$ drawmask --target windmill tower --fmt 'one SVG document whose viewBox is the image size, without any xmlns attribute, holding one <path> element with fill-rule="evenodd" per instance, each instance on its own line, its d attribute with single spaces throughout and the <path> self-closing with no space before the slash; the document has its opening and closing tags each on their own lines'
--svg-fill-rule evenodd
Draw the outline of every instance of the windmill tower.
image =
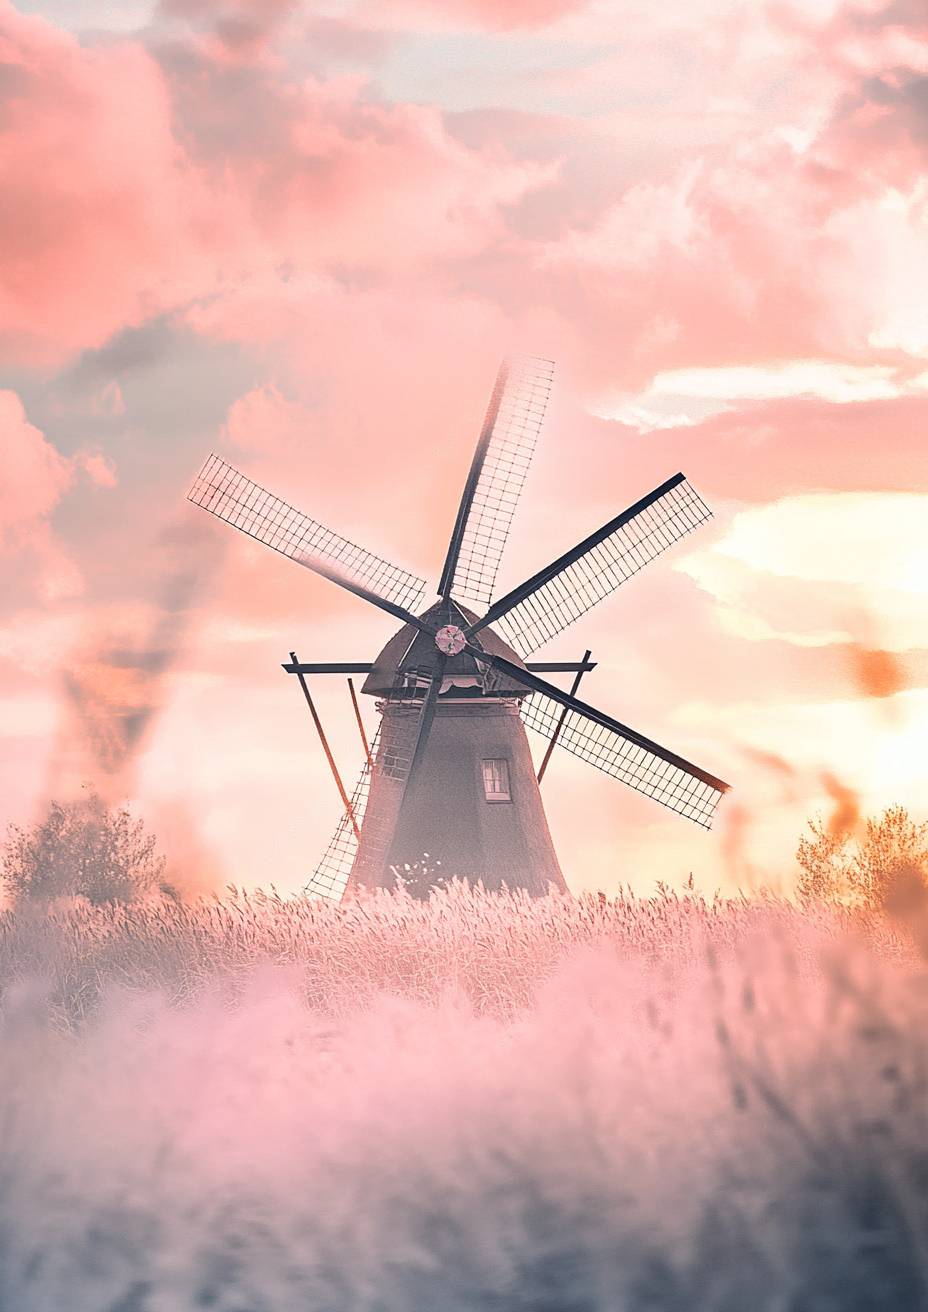
<svg viewBox="0 0 928 1312">
<path fill-rule="evenodd" d="M 284 669 L 298 677 L 343 798 L 344 814 L 306 890 L 332 898 L 362 888 L 395 887 L 398 878 L 419 893 L 449 875 L 538 893 L 566 889 L 545 816 L 538 784 L 555 744 L 707 829 L 727 784 L 575 696 L 583 673 L 594 668 L 587 652 L 582 662 L 530 662 L 527 658 L 711 515 L 682 474 L 672 477 L 510 592 L 492 602 L 497 570 L 542 423 L 553 375 L 551 362 L 523 357 L 501 366 L 466 481 L 437 590 L 439 599 L 418 614 L 425 582 L 340 537 L 243 476 L 215 454 L 209 456 L 188 497 L 192 502 L 394 616 L 403 624 L 372 663 L 307 664 L 292 656 Z M 362 691 L 374 697 L 382 721 L 372 744 L 367 743 L 350 678 L 349 682 L 365 750 L 365 765 L 350 797 L 341 782 L 307 685 L 309 674 L 366 674 Z M 549 740 L 545 759 L 536 777 L 525 731 L 526 726 Z M 570 693 L 539 676 L 567 672 L 576 675 Z"/>
</svg>

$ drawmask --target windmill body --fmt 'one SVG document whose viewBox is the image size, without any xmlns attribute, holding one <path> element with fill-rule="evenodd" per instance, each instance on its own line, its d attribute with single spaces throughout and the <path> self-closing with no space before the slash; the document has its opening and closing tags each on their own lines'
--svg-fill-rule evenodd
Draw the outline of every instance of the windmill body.
<svg viewBox="0 0 928 1312">
<path fill-rule="evenodd" d="M 727 784 L 617 719 L 577 699 L 578 683 L 591 661 L 535 663 L 528 658 L 711 515 L 681 473 L 669 479 L 504 596 L 493 600 L 497 570 L 543 418 L 553 372 L 551 362 L 521 357 L 500 369 L 461 498 L 434 604 L 418 614 L 424 581 L 339 536 L 256 484 L 215 455 L 209 456 L 189 495 L 189 500 L 401 621 L 402 625 L 372 663 L 304 664 L 293 653 L 284 670 L 297 675 L 342 797 L 343 814 L 306 891 L 335 899 L 347 892 L 404 885 L 419 894 L 451 876 L 541 894 L 566 887 L 547 825 L 538 784 L 554 744 L 707 829 Z M 312 700 L 308 676 L 339 673 L 367 675 L 362 691 L 376 699 L 381 725 L 370 746 L 358 713 L 366 760 L 350 796 L 342 782 Z M 549 745 L 537 777 L 525 729 L 540 733 Z M 539 676 L 570 671 L 577 675 L 570 693 Z"/>
<path fill-rule="evenodd" d="M 481 665 L 466 651 L 444 655 L 429 634 L 407 624 L 390 641 L 373 664 L 362 691 L 377 698 L 381 729 L 358 848 L 348 879 L 348 890 L 395 887 L 398 873 L 410 891 L 417 892 L 450 877 L 464 878 L 488 889 L 523 888 L 533 894 L 567 890 L 548 827 L 534 765 L 520 710 L 526 691 L 514 678 L 501 678 L 488 690 Z M 411 759 L 424 692 L 442 667 L 431 728 L 414 778 L 404 787 L 403 768 L 391 771 L 391 761 Z M 479 617 L 455 602 L 439 602 L 419 617 L 424 623 L 461 632 Z M 524 667 L 519 655 L 487 628 L 481 635 L 481 647 Z"/>
</svg>

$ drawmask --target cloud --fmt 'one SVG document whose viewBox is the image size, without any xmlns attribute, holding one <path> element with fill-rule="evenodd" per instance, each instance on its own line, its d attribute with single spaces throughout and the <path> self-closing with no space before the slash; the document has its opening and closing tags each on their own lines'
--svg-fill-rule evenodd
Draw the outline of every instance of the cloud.
<svg viewBox="0 0 928 1312">
<path fill-rule="evenodd" d="M 875 4 L 871 3 L 846 3 L 841 6 L 836 17 L 836 25 L 839 30 L 878 33 L 889 29 L 894 30 L 901 29 L 915 36 L 920 34 L 928 35 L 928 14 L 920 0 L 890 0 Z"/>
<path fill-rule="evenodd" d="M 72 463 L 58 453 L 39 430 L 28 422 L 21 400 L 12 391 L 0 391 L 0 429 L 3 451 L 3 477 L 0 481 L 0 542 L 8 548 L 19 545 L 46 520 L 71 484 L 74 472 Z"/>
<path fill-rule="evenodd" d="M 33 597 L 37 594 L 47 603 L 74 596 L 82 590 L 83 583 L 79 569 L 52 529 L 48 519 L 72 484 L 76 463 L 63 458 L 38 430 L 26 420 L 24 409 L 15 392 L 0 392 L 0 430 L 3 440 L 4 475 L 0 492 L 0 555 L 8 557 L 2 593 L 7 606 L 24 596 Z M 17 568 L 9 568 L 14 560 Z"/>
<path fill-rule="evenodd" d="M 834 383 L 857 395 L 890 395 L 897 358 L 872 359 L 873 349 L 917 354 L 927 349 L 919 290 L 928 275 L 928 213 L 923 182 L 928 155 L 928 56 L 903 62 L 895 45 L 915 19 L 904 6 L 887 8 L 884 24 L 850 24 L 846 11 L 817 13 L 806 6 L 802 12 L 771 10 L 761 33 L 746 19 L 735 26 L 752 54 L 737 61 L 753 69 L 762 47 L 782 70 L 782 86 L 801 78 L 806 102 L 788 97 L 769 118 L 743 87 L 741 130 L 671 157 L 642 157 L 632 181 L 598 207 L 588 206 L 535 250 L 552 305 L 587 326 L 585 376 L 628 392 L 644 392 L 655 375 L 703 369 L 756 370 L 743 395 L 830 394 Z M 627 420 L 647 426 L 700 420 L 707 409 L 674 405 L 672 397 L 656 409 L 643 404 L 623 412 Z M 647 123 L 664 146 L 673 128 L 657 129 L 653 112 Z M 800 387 L 799 368 L 820 371 Z M 880 368 L 887 369 L 886 392 L 878 392 Z M 617 109 L 614 132 L 622 133 L 625 119 Z M 767 371 L 768 390 L 759 392 L 760 372 Z M 670 22 L 663 49 L 678 29 Z M 662 99 L 676 104 L 664 81 Z M 732 88 L 738 79 L 725 75 L 724 88 Z M 776 45 L 777 32 L 794 43 Z"/>
<path fill-rule="evenodd" d="M 590 0 L 362 0 L 355 9 L 360 20 L 376 25 L 431 29 L 475 27 L 496 31 L 529 30 L 543 28 L 571 14 L 583 14 L 590 6 Z"/>
<path fill-rule="evenodd" d="M 11 390 L 0 390 L 0 441 L 2 445 L 3 477 L 0 481 L 0 555 L 8 558 L 2 597 L 11 608 L 38 595 L 47 603 L 70 598 L 82 593 L 84 582 L 76 558 L 52 527 L 52 517 L 65 497 L 79 489 L 93 488 L 110 489 L 117 485 L 116 467 L 97 448 L 81 447 L 70 457 L 62 456 L 38 428 L 29 422 L 21 398 Z"/>
<path fill-rule="evenodd" d="M 538 255 L 561 308 L 596 326 L 585 369 L 589 377 L 630 390 L 646 387 L 656 372 L 727 363 L 725 367 L 829 356 L 865 334 L 834 292 L 843 275 L 844 247 L 830 234 L 828 200 L 809 185 L 795 152 L 783 141 L 770 140 L 745 146 L 736 156 L 688 163 L 665 181 L 637 183 L 592 223 L 544 246 Z M 816 269 L 815 280 L 806 276 L 810 266 Z"/>
<path fill-rule="evenodd" d="M 126 409 L 121 387 L 115 379 L 111 379 L 96 392 L 91 399 L 90 406 L 93 413 L 102 416 L 114 416 L 123 415 Z"/>
<path fill-rule="evenodd" d="M 814 397 L 838 405 L 896 398 L 910 393 L 928 398 L 928 374 L 907 378 L 898 367 L 880 364 L 863 365 L 824 360 L 786 360 L 765 364 L 705 367 L 662 371 L 655 375 L 646 390 L 634 396 L 606 397 L 594 406 L 594 413 L 643 430 L 692 424 L 745 402 L 805 397 Z"/>
<path fill-rule="evenodd" d="M 271 37 L 277 33 L 290 15 L 300 8 L 299 0 L 160 0 L 159 11 L 164 17 L 181 19 L 211 33 L 227 53 L 238 59 L 252 60 L 259 55 Z"/>
<path fill-rule="evenodd" d="M 367 283 L 406 273 L 428 274 L 433 263 L 476 257 L 505 236 L 507 208 L 553 177 L 554 165 L 516 160 L 496 144 L 483 149 L 469 147 L 448 132 L 442 114 L 428 105 L 379 103 L 361 78 L 345 76 L 327 79 L 308 77 L 289 83 L 260 70 L 232 71 L 187 53 L 166 63 L 185 142 L 235 215 L 239 247 L 236 253 L 240 276 L 260 276 L 267 272 L 344 276 L 354 270 Z"/>
<path fill-rule="evenodd" d="M 910 67 L 896 67 L 865 76 L 841 98 L 823 139 L 823 146 L 831 151 L 844 167 L 854 169 L 858 178 L 868 178 L 899 187 L 908 187 L 920 177 L 928 160 L 928 72 Z"/>
<path fill-rule="evenodd" d="M 924 458 L 924 435 L 928 421 L 928 397 L 913 389 L 893 399 L 840 404 L 810 397 L 734 402 L 721 413 L 711 414 L 718 402 L 686 398 L 687 413 L 676 417 L 671 409 L 660 414 L 656 407 L 646 415 L 624 414 L 625 424 L 634 419 L 634 427 L 621 427 L 616 423 L 587 421 L 583 437 L 590 451 L 599 453 L 609 469 L 643 491 L 659 481 L 659 473 L 682 467 L 712 503 L 768 503 L 811 490 L 928 492 L 928 479 Z M 700 405 L 711 409 L 709 418 L 698 419 Z M 648 429 L 646 438 L 634 430 Z M 654 427 L 656 420 L 668 426 Z"/>
<path fill-rule="evenodd" d="M 302 406 L 284 397 L 276 385 L 265 384 L 250 391 L 234 402 L 229 411 L 222 435 L 231 446 L 245 450 L 262 450 L 275 449 L 282 445 L 288 446 L 305 439 L 308 422 L 307 412 Z"/>
<path fill-rule="evenodd" d="M 5 201 L 0 218 L 0 347 L 8 357 L 32 365 L 53 366 L 82 351 L 98 349 L 113 337 L 266 271 L 353 269 L 366 274 L 419 273 L 433 261 L 471 258 L 504 237 L 506 208 L 552 176 L 552 166 L 513 160 L 497 147 L 473 149 L 446 132 L 441 114 L 426 106 L 377 104 L 358 78 L 288 80 L 260 70 L 230 68 L 189 44 L 165 48 L 157 61 L 138 40 L 89 46 L 37 19 L 24 17 L 0 0 L 0 38 L 5 43 L 6 71 L 0 109 L 0 154 Z"/>
<path fill-rule="evenodd" d="M 49 366 L 82 349 L 97 347 L 116 332 L 149 317 L 196 287 L 195 265 L 210 261 L 209 246 L 220 245 L 218 215 L 204 213 L 205 191 L 187 165 L 172 135 L 170 96 L 158 66 L 137 41 L 88 47 L 39 19 L 23 17 L 6 2 L 0 3 L 0 40 L 3 44 L 7 81 L 0 103 L 0 182 L 5 196 L 0 216 L 0 348 L 8 359 Z"/>
<path fill-rule="evenodd" d="M 807 493 L 736 513 L 721 538 L 707 551 L 692 553 L 676 565 L 720 602 L 720 618 L 727 631 L 749 641 L 778 640 L 800 645 L 819 646 L 847 643 L 859 639 L 860 616 L 867 615 L 884 649 L 898 651 L 926 646 L 921 599 L 928 590 L 928 549 L 923 528 L 928 496 L 915 494 L 859 493 Z"/>
<path fill-rule="evenodd" d="M 91 482 L 98 487 L 110 489 L 115 488 L 118 483 L 118 477 L 114 464 L 104 455 L 98 451 L 85 451 L 79 453 L 75 458 L 75 462 L 87 475 Z"/>
<path fill-rule="evenodd" d="M 716 733 L 759 745 L 788 761 L 797 773 L 816 774 L 828 769 L 861 797 L 863 812 L 872 814 L 896 801 L 913 808 L 915 814 L 921 811 L 924 773 L 921 764 L 924 736 L 928 728 L 928 691 L 924 688 L 897 693 L 899 729 L 887 733 L 884 716 L 876 710 L 869 699 L 856 697 L 776 704 L 762 697 L 719 707 Z M 708 723 L 713 709 L 707 704 L 688 707 L 687 718 L 694 724 Z M 814 797 L 804 788 L 800 800 L 807 807 Z"/>
<path fill-rule="evenodd" d="M 845 584 L 923 595 L 928 594 L 928 542 L 924 530 L 928 504 L 928 495 L 858 493 L 809 493 L 737 515 L 726 535 L 713 549 L 752 567 L 781 576 L 820 582 Z"/>
<path fill-rule="evenodd" d="M 493 29 L 535 28 L 550 24 L 570 13 L 583 12 L 588 6 L 588 0 L 445 0 L 445 8 L 450 16 L 462 15 Z M 420 1 L 420 8 L 427 7 Z"/>
<path fill-rule="evenodd" d="M 858 192 L 886 185 L 908 187 L 923 172 L 928 152 L 928 23 L 921 0 L 891 0 L 887 3 L 842 3 L 822 23 L 799 7 L 778 6 L 774 20 L 795 32 L 802 44 L 804 61 L 810 76 L 820 76 L 823 68 L 828 69 L 836 88 L 833 104 L 822 126 L 816 146 L 816 163 L 822 170 L 830 170 L 834 187 Z"/>
</svg>

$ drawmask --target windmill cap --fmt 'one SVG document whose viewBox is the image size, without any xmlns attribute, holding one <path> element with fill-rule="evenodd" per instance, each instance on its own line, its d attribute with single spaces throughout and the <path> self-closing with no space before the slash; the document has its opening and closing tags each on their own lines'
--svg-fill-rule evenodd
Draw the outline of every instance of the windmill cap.
<svg viewBox="0 0 928 1312">
<path fill-rule="evenodd" d="M 387 643 L 375 660 L 362 688 L 363 693 L 378 696 L 388 696 L 402 680 L 404 675 L 416 673 L 427 677 L 436 666 L 440 653 L 432 636 L 407 623 Z M 478 621 L 478 616 L 458 603 L 450 599 L 438 601 L 418 617 L 436 628 L 451 624 L 464 628 Z M 479 680 L 485 671 L 467 651 L 445 658 L 444 675 L 446 679 Z M 500 656 L 521 668 L 525 668 L 522 658 L 490 628 L 482 628 L 475 643 L 489 654 Z M 510 696 L 527 693 L 526 687 L 503 675 L 496 677 L 493 696 Z"/>
</svg>

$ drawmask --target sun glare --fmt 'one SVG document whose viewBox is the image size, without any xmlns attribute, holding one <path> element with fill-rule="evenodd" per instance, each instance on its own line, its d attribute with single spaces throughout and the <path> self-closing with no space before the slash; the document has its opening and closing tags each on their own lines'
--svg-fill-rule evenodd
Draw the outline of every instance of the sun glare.
<svg viewBox="0 0 928 1312">
<path fill-rule="evenodd" d="M 840 493 L 806 493 L 736 514 L 728 531 L 714 549 L 757 569 L 781 576 L 826 583 L 832 582 L 879 590 L 899 591 L 922 595 L 928 592 L 928 496 L 923 494 L 862 492 Z"/>
</svg>

